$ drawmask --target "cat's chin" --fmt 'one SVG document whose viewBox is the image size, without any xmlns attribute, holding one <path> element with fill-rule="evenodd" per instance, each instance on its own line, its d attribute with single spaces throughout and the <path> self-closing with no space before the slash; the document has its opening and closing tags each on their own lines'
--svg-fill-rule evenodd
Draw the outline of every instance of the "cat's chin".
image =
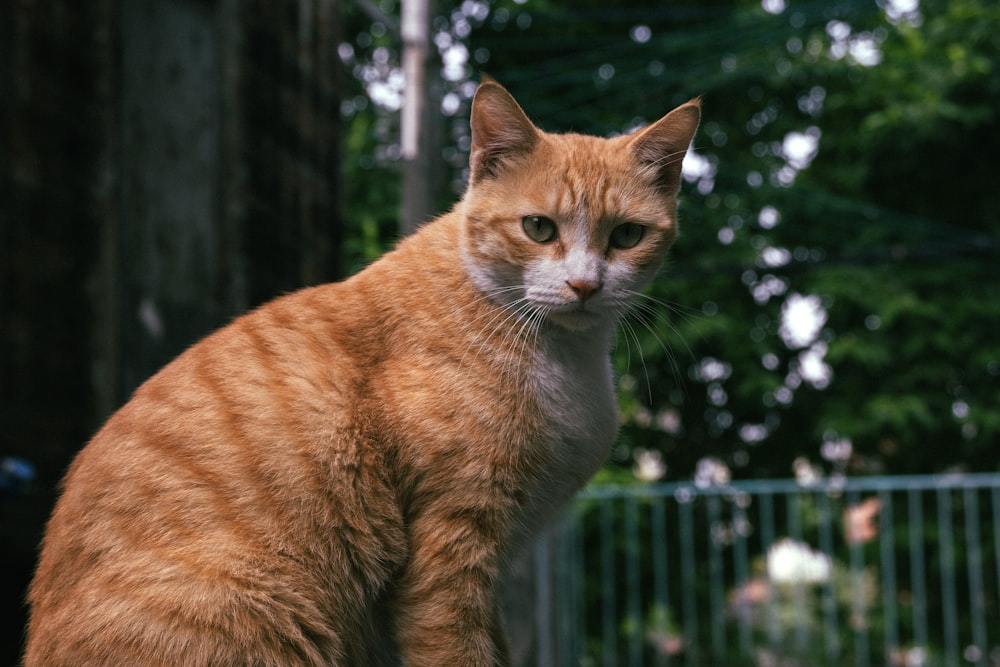
<svg viewBox="0 0 1000 667">
<path fill-rule="evenodd" d="M 573 332 L 584 332 L 608 326 L 609 323 L 608 318 L 600 314 L 584 310 L 576 310 L 565 312 L 550 312 L 547 316 L 548 321 L 560 328 Z"/>
</svg>

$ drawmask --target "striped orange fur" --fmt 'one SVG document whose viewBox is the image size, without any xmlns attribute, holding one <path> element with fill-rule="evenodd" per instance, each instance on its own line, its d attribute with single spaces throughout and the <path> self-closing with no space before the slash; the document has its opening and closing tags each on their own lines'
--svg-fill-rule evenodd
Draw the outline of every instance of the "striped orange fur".
<svg viewBox="0 0 1000 667">
<path fill-rule="evenodd" d="M 633 135 L 609 139 L 545 133 L 533 126 L 503 87 L 487 79 L 473 99 L 471 181 L 462 201 L 366 269 L 341 283 L 309 288 L 266 304 L 193 346 L 141 386 L 75 458 L 48 527 L 29 598 L 31 610 L 25 666 L 152 665 L 197 667 L 239 665 L 502 665 L 508 662 L 495 591 L 505 564 L 599 467 L 615 438 L 617 419 L 608 354 L 617 322 L 660 265 L 676 233 L 676 204 L 681 160 L 699 122 L 698 104 L 689 103 Z"/>
</svg>

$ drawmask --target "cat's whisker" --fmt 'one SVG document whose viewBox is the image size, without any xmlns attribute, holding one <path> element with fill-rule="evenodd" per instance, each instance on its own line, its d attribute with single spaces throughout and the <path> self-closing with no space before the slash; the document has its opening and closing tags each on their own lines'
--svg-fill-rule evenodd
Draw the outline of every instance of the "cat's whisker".
<svg viewBox="0 0 1000 667">
<path fill-rule="evenodd" d="M 629 309 L 633 311 L 637 309 L 647 313 L 657 319 L 666 317 L 662 311 L 668 311 L 684 319 L 699 319 L 698 311 L 680 304 L 668 301 L 634 290 L 629 290 L 625 292 L 630 298 Z"/>
<path fill-rule="evenodd" d="M 499 306 L 503 307 L 503 303 L 495 297 L 507 292 L 513 292 L 524 288 L 517 286 L 512 286 L 493 290 L 487 292 L 478 294 L 474 299 L 467 303 L 462 304 L 453 309 L 450 315 L 455 316 L 461 315 L 468 311 L 476 311 L 481 310 L 482 304 L 492 302 Z M 470 323 L 474 323 L 483 316 L 479 316 Z M 456 321 L 461 318 L 455 317 Z M 492 314 L 491 310 L 488 314 Z"/>
<path fill-rule="evenodd" d="M 624 336 L 624 339 L 626 351 L 626 361 L 625 368 L 627 369 L 631 368 L 631 344 L 628 336 Z M 624 318 L 624 313 L 621 313 L 616 319 L 619 329 L 624 331 L 626 327 L 630 327 L 629 323 Z"/>
<path fill-rule="evenodd" d="M 625 338 L 626 346 L 629 351 L 629 364 L 631 359 L 631 346 L 629 342 L 630 337 L 634 341 L 643 371 L 644 376 L 647 388 L 647 395 L 650 405 L 653 402 L 650 377 L 645 361 L 641 343 L 636 331 L 632 324 L 625 320 L 622 320 L 621 325 Z"/>
<path fill-rule="evenodd" d="M 517 329 L 510 332 L 512 334 L 511 347 L 512 352 L 518 345 L 519 340 L 521 345 L 517 350 L 517 354 L 508 354 L 506 372 L 510 373 L 512 377 L 516 377 L 517 370 L 516 365 L 520 359 L 523 359 L 528 349 L 528 341 L 531 337 L 533 348 L 535 343 L 540 323 L 544 316 L 544 311 L 529 301 L 525 300 L 522 312 L 526 313 Z"/>
<path fill-rule="evenodd" d="M 518 359 L 525 354 L 526 341 L 522 341 L 521 349 L 515 354 L 512 353 L 526 328 L 534 330 L 537 336 L 537 324 L 532 323 L 536 318 L 536 307 L 525 297 L 508 304 L 497 304 L 501 307 L 482 327 L 470 343 L 466 353 L 477 341 L 481 341 L 476 352 L 477 358 L 486 346 L 488 340 L 492 337 L 501 329 L 507 329 L 500 341 L 499 348 L 509 348 L 501 357 L 502 362 L 501 375 L 506 376 L 513 374 Z M 520 325 L 515 324 L 520 319 Z"/>
<path fill-rule="evenodd" d="M 522 343 L 522 347 L 521 354 L 524 355 L 527 350 L 536 348 L 542 323 L 546 317 L 546 313 L 543 309 L 536 306 L 531 316 L 530 316 L 527 324 L 531 324 Z M 530 346 L 528 339 L 530 336 Z"/>
<path fill-rule="evenodd" d="M 668 328 L 683 345 L 689 357 L 694 361 L 694 354 L 678 327 L 663 312 L 658 306 L 684 316 L 683 312 L 667 303 L 654 297 L 633 291 L 629 293 L 633 299 L 630 311 L 626 316 L 632 315 L 654 338 L 664 353 L 678 386 L 683 390 L 682 376 L 676 354 L 673 349 L 657 332 L 653 324 L 658 321 Z M 629 321 L 623 318 L 622 323 Z"/>
<path fill-rule="evenodd" d="M 637 300 L 642 302 L 648 306 L 649 303 L 655 304 L 658 308 L 669 311 L 679 317 L 686 319 L 701 319 L 699 311 L 681 304 L 670 302 L 639 292 L 631 292 Z"/>
<path fill-rule="evenodd" d="M 471 304 L 467 304 L 458 310 L 463 311 L 472 306 L 478 307 L 485 302 L 493 302 L 499 307 L 494 311 L 488 312 L 489 318 L 483 325 L 478 321 L 485 317 L 481 315 L 464 326 L 462 333 L 470 333 L 470 341 L 463 355 L 461 364 L 463 364 L 470 349 L 479 342 L 476 358 L 486 345 L 486 341 L 501 327 L 514 318 L 518 317 L 523 310 L 520 306 L 525 301 L 523 298 L 508 304 L 496 301 L 493 297 L 506 292 L 515 292 L 524 288 L 520 286 L 512 286 L 504 288 L 496 289 L 481 295 Z M 492 324 L 493 326 L 488 334 L 483 335 Z"/>
</svg>

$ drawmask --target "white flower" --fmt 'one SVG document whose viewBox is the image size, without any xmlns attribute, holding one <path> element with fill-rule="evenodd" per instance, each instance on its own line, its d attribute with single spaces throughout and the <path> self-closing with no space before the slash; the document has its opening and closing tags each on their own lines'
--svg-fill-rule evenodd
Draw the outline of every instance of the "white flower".
<svg viewBox="0 0 1000 667">
<path fill-rule="evenodd" d="M 768 576 L 772 582 L 784 584 L 815 584 L 827 581 L 830 577 L 832 569 L 831 559 L 826 554 L 812 550 L 808 545 L 789 538 L 784 538 L 771 546 L 767 553 L 766 564 Z"/>
</svg>

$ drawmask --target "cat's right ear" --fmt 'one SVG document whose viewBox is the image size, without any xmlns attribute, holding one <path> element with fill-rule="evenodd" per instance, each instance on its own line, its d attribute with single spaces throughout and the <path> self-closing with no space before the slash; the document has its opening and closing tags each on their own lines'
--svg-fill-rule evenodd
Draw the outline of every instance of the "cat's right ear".
<svg viewBox="0 0 1000 667">
<path fill-rule="evenodd" d="M 658 121 L 637 133 L 631 141 L 632 150 L 641 162 L 654 168 L 657 172 L 656 183 L 668 195 L 676 195 L 680 187 L 682 163 L 700 122 L 700 98 L 696 98 L 676 108 Z"/>
<path fill-rule="evenodd" d="M 479 86 L 473 98 L 470 123 L 472 135 L 470 157 L 471 182 L 475 183 L 485 178 L 494 178 L 501 173 L 505 164 L 532 151 L 539 140 L 539 132 L 514 99 L 498 82 L 487 78 Z"/>
</svg>

